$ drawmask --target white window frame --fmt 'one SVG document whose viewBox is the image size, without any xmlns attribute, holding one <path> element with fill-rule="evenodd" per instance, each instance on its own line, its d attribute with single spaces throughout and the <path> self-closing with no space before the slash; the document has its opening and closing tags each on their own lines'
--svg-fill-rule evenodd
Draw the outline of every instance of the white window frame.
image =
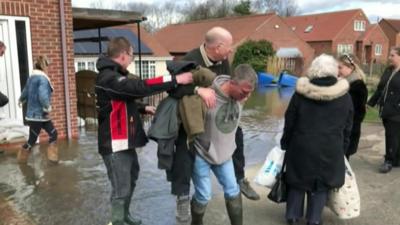
<svg viewBox="0 0 400 225">
<path fill-rule="evenodd" d="M 375 55 L 378 56 L 382 55 L 382 44 L 376 44 L 375 47 Z"/>
<path fill-rule="evenodd" d="M 12 89 L 12 93 L 11 96 L 8 96 L 10 100 L 8 106 L 10 110 L 10 116 L 14 118 L 21 119 L 23 118 L 23 112 L 21 108 L 17 106 L 18 100 L 20 96 L 21 91 L 20 82 L 20 74 L 19 67 L 13 65 L 18 65 L 18 57 L 16 33 L 15 21 L 24 21 L 26 25 L 26 35 L 28 63 L 28 66 L 31 70 L 33 67 L 33 61 L 31 37 L 31 25 L 29 17 L 13 16 L 8 16 L 0 15 L 0 20 L 7 22 L 8 26 L 8 35 L 7 40 L 2 40 L 6 45 L 6 51 L 3 60 L 5 60 L 5 65 L 7 70 L 11 71 L 12 79 L 8 79 L 8 87 Z"/>
<path fill-rule="evenodd" d="M 156 75 L 156 61 L 154 60 L 143 60 L 141 61 L 142 67 L 142 79 L 147 79 L 154 78 Z M 135 60 L 135 74 L 138 75 L 139 75 L 139 61 L 137 60 Z"/>
<path fill-rule="evenodd" d="M 346 53 L 354 54 L 353 53 L 353 44 L 338 44 L 337 47 L 337 54 L 340 55 Z"/>
<path fill-rule="evenodd" d="M 366 21 L 362 20 L 355 20 L 354 23 L 354 31 L 365 31 L 366 29 Z"/>
</svg>

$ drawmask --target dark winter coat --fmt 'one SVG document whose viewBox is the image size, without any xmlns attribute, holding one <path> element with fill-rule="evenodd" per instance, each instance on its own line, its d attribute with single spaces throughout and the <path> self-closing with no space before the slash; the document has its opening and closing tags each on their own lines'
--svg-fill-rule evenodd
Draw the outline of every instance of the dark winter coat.
<svg viewBox="0 0 400 225">
<path fill-rule="evenodd" d="M 344 183 L 345 168 L 344 163 L 344 152 L 348 148 L 353 116 L 353 108 L 350 95 L 348 93 L 349 83 L 345 80 L 338 80 L 334 77 L 317 78 L 310 80 L 304 77 L 299 79 L 296 87 L 296 91 L 291 100 L 285 115 L 285 123 L 284 132 L 281 141 L 281 145 L 282 149 L 286 150 L 286 176 L 288 184 L 297 188 L 309 191 L 325 190 L 333 188 L 341 187 Z"/>
<path fill-rule="evenodd" d="M 354 112 L 353 121 L 353 125 L 350 138 L 350 143 L 348 148 L 345 154 L 348 156 L 356 153 L 361 133 L 361 124 L 364 119 L 366 112 L 366 106 L 368 95 L 368 91 L 364 81 L 358 79 L 351 82 L 350 85 L 349 93 L 351 97 L 353 104 Z"/>
<path fill-rule="evenodd" d="M 400 121 L 400 72 L 398 70 L 390 82 L 386 91 L 387 84 L 395 68 L 391 66 L 386 69 L 383 74 L 378 85 L 377 89 L 368 102 L 368 105 L 373 106 L 378 105 L 380 109 L 380 116 L 385 119 Z M 386 97 L 384 96 L 386 92 Z"/>
<path fill-rule="evenodd" d="M 97 68 L 99 73 L 96 79 L 96 84 L 95 89 L 97 96 L 98 120 L 98 146 L 100 154 L 108 154 L 144 146 L 148 141 L 145 133 L 143 129 L 139 111 L 141 107 L 135 100 L 143 97 L 152 95 L 159 92 L 170 90 L 177 86 L 176 79 L 170 76 L 167 76 L 144 80 L 130 79 L 127 78 L 128 72 L 115 62 L 108 58 L 102 57 L 97 61 Z"/>
</svg>

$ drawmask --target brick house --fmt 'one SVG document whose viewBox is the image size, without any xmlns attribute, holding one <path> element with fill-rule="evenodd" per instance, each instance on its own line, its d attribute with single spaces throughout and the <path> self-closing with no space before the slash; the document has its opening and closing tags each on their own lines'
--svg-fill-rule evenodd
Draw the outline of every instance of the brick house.
<svg viewBox="0 0 400 225">
<path fill-rule="evenodd" d="M 381 63 L 386 63 L 389 46 L 389 41 L 382 29 L 378 26 L 370 24 L 368 19 L 361 9 L 356 9 L 352 10 L 341 11 L 309 15 L 297 16 L 285 18 L 285 23 L 314 49 L 316 55 L 327 53 L 335 55 L 346 53 L 353 53 L 359 58 L 362 63 L 367 64 L 372 62 Z"/>
<path fill-rule="evenodd" d="M 73 52 L 73 24 L 71 0 L 49 0 L 45 1 L 27 0 L 2 0 L 0 3 L 0 39 L 4 42 L 7 47 L 4 57 L 0 58 L 0 90 L 8 95 L 10 102 L 7 106 L 2 108 L 0 112 L 11 118 L 22 119 L 23 115 L 22 109 L 17 106 L 18 99 L 33 66 L 33 60 L 40 55 L 47 55 L 51 61 L 48 74 L 53 83 L 54 89 L 52 103 L 53 109 L 51 116 L 59 133 L 60 138 L 70 137 L 74 138 L 78 137 L 76 100 Z"/>
<path fill-rule="evenodd" d="M 396 46 L 400 46 L 400 20 L 392 19 L 381 19 L 379 23 L 379 25 L 389 39 L 389 46 L 392 47 Z"/>
<path fill-rule="evenodd" d="M 287 52 L 291 51 L 297 53 L 292 56 L 284 56 L 294 60 L 296 65 L 294 70 L 296 74 L 303 74 L 304 68 L 308 66 L 314 56 L 314 50 L 294 32 L 286 25 L 282 18 L 273 13 L 256 15 L 205 20 L 181 24 L 170 25 L 157 32 L 155 36 L 159 41 L 169 52 L 173 56 L 178 58 L 182 56 L 192 49 L 199 47 L 203 42 L 205 33 L 214 26 L 219 26 L 231 31 L 233 38 L 233 45 L 234 49 L 247 40 L 258 40 L 265 39 L 271 42 L 278 55 L 283 52 L 283 56 Z"/>
</svg>

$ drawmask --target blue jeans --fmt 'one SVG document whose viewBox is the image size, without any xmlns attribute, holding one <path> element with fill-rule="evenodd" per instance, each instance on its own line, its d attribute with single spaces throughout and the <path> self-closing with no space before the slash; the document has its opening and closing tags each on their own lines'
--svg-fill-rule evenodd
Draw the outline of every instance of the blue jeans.
<svg viewBox="0 0 400 225">
<path fill-rule="evenodd" d="M 192 178 L 194 184 L 195 192 L 193 197 L 197 202 L 201 204 L 206 205 L 211 198 L 212 194 L 211 182 L 210 169 L 211 169 L 217 178 L 220 184 L 222 185 L 225 197 L 227 199 L 235 198 L 240 194 L 240 190 L 237 182 L 233 165 L 232 159 L 229 160 L 220 165 L 213 165 L 209 163 L 197 154 L 195 158 L 194 167 L 193 171 Z"/>
</svg>

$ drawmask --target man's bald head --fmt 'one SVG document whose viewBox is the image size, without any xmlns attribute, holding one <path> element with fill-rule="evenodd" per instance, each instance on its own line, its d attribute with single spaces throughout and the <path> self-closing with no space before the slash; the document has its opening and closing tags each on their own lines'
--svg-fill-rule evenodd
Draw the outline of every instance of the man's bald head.
<svg viewBox="0 0 400 225">
<path fill-rule="evenodd" d="M 227 30 L 221 27 L 213 27 L 206 33 L 205 38 L 205 42 L 207 46 L 213 47 L 216 45 L 217 45 L 222 42 L 232 42 L 232 38 L 233 40 L 231 33 Z"/>
<path fill-rule="evenodd" d="M 205 46 L 207 53 L 210 58 L 214 60 L 219 61 L 227 59 L 229 55 L 232 51 L 233 38 L 230 32 L 224 28 L 220 27 L 213 27 L 206 33 L 205 38 Z"/>
</svg>

